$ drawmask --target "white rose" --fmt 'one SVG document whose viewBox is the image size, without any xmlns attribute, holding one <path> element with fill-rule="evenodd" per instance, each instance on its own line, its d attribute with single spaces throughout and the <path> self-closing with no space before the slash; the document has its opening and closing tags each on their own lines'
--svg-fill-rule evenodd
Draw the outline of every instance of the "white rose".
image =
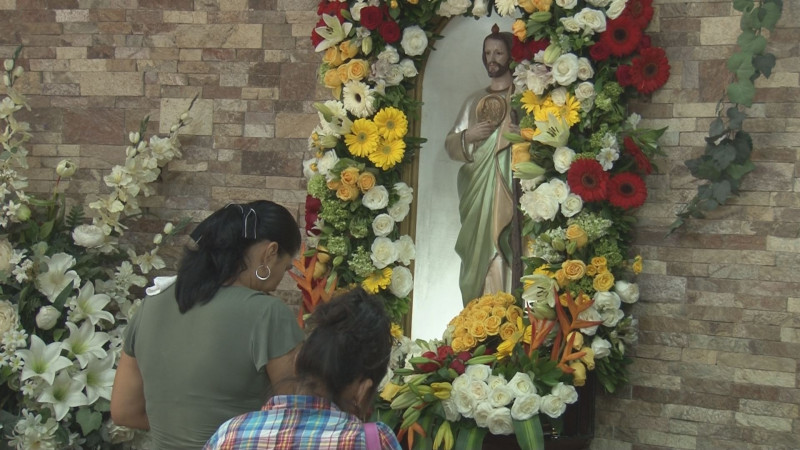
<svg viewBox="0 0 800 450">
<path fill-rule="evenodd" d="M 459 414 L 467 418 L 472 418 L 475 412 L 475 408 L 477 404 L 477 400 L 471 395 L 469 391 L 463 390 L 459 390 L 457 391 L 451 392 L 451 398 Z"/>
<path fill-rule="evenodd" d="M 405 78 L 410 78 L 416 76 L 418 73 L 416 66 L 412 60 L 407 58 L 400 61 L 399 66 L 402 70 L 403 74 Z"/>
<path fill-rule="evenodd" d="M 610 19 L 616 19 L 621 15 L 625 8 L 627 0 L 612 0 L 609 7 L 606 11 L 606 16 Z"/>
<path fill-rule="evenodd" d="M 389 214 L 383 213 L 375 217 L 372 223 L 372 229 L 374 234 L 378 237 L 383 237 L 387 236 L 392 232 L 394 228 L 395 220 Z"/>
<path fill-rule="evenodd" d="M 418 56 L 424 53 L 428 44 L 428 39 L 424 30 L 422 30 L 419 26 L 415 25 L 413 26 L 407 27 L 403 30 L 403 34 L 401 42 L 401 46 L 406 55 L 411 56 Z"/>
<path fill-rule="evenodd" d="M 567 53 L 558 57 L 552 67 L 552 74 L 555 81 L 562 86 L 569 86 L 577 80 L 578 66 L 578 58 L 575 54 Z"/>
<path fill-rule="evenodd" d="M 597 292 L 594 296 L 594 306 L 601 315 L 604 325 L 608 327 L 614 327 L 625 314 L 619 309 L 621 304 L 620 298 L 615 292 Z"/>
<path fill-rule="evenodd" d="M 602 321 L 602 318 L 597 310 L 593 305 L 585 310 L 578 314 L 579 319 L 593 322 Z M 598 325 L 587 327 L 582 329 L 582 333 L 589 336 L 594 336 L 597 330 Z"/>
<path fill-rule="evenodd" d="M 14 252 L 12 246 L 8 240 L 4 238 L 5 239 L 0 240 L 0 272 L 9 272 L 9 269 L 11 269 L 11 264 L 10 262 Z"/>
<path fill-rule="evenodd" d="M 492 410 L 488 418 L 488 427 L 491 434 L 498 435 L 509 435 L 514 432 L 512 418 L 510 409 L 505 407 Z"/>
<path fill-rule="evenodd" d="M 567 404 L 571 404 L 575 403 L 578 399 L 578 394 L 574 386 L 565 384 L 563 382 L 559 382 L 551 391 L 551 394 L 556 396 L 560 399 Z"/>
<path fill-rule="evenodd" d="M 600 359 L 606 357 L 610 355 L 611 343 L 603 338 L 595 337 L 592 341 L 591 348 L 594 353 L 595 359 Z"/>
<path fill-rule="evenodd" d="M 383 77 L 385 81 L 387 86 L 397 86 L 402 82 L 405 77 L 403 68 L 397 64 L 393 64 L 388 67 Z"/>
<path fill-rule="evenodd" d="M 411 203 L 413 199 L 413 189 L 404 182 L 398 182 L 394 184 L 393 189 L 398 196 L 400 202 L 405 203 Z"/>
<path fill-rule="evenodd" d="M 505 406 L 509 404 L 513 401 L 514 397 L 513 393 L 510 387 L 504 385 L 502 386 L 498 386 L 491 390 L 489 396 L 489 402 L 492 406 L 496 408 Z"/>
<path fill-rule="evenodd" d="M 526 420 L 539 412 L 541 401 L 541 396 L 534 394 L 526 394 L 516 398 L 511 408 L 511 414 L 513 419 L 522 421 Z"/>
<path fill-rule="evenodd" d="M 576 194 L 570 193 L 565 201 L 561 205 L 561 210 L 562 214 L 566 217 L 573 217 L 582 210 L 583 204 L 582 198 Z"/>
<path fill-rule="evenodd" d="M 487 383 L 491 391 L 497 387 L 507 385 L 507 381 L 505 379 L 502 375 L 490 375 L 487 380 Z"/>
<path fill-rule="evenodd" d="M 587 99 L 594 98 L 596 94 L 594 86 L 591 82 L 586 81 L 578 84 L 575 88 L 574 93 L 576 97 L 579 101 L 583 101 Z"/>
<path fill-rule="evenodd" d="M 573 160 L 576 154 L 573 150 L 568 147 L 558 147 L 554 152 L 553 157 L 554 167 L 556 171 L 563 174 L 567 172 L 570 167 Z"/>
<path fill-rule="evenodd" d="M 489 417 L 493 410 L 492 406 L 485 402 L 479 402 L 476 406 L 474 412 L 474 418 L 476 425 L 482 428 L 487 428 L 489 421 Z"/>
<path fill-rule="evenodd" d="M 0 303 L 0 338 L 7 332 L 15 330 L 18 328 L 18 315 L 16 306 L 7 300 L 2 300 Z"/>
<path fill-rule="evenodd" d="M 523 372 L 517 372 L 508 383 L 508 385 L 517 399 L 524 396 L 535 394 L 537 393 L 536 387 L 528 374 Z"/>
<path fill-rule="evenodd" d="M 525 191 L 532 191 L 541 183 L 547 178 L 543 175 L 532 179 L 524 179 L 520 180 L 520 184 L 521 188 Z"/>
<path fill-rule="evenodd" d="M 391 64 L 396 64 L 400 61 L 399 54 L 393 46 L 387 45 L 381 53 L 377 57 L 379 61 L 383 61 L 387 62 Z"/>
<path fill-rule="evenodd" d="M 486 381 L 491 374 L 491 369 L 489 366 L 482 364 L 474 364 L 466 367 L 464 374 L 471 379 L 481 381 Z"/>
<path fill-rule="evenodd" d="M 576 5 L 577 7 L 577 0 L 555 0 L 556 4 L 563 9 L 573 9 Z"/>
<path fill-rule="evenodd" d="M 522 210 L 533 220 L 538 222 L 544 220 L 553 220 L 559 209 L 559 203 L 553 194 L 552 189 L 549 184 L 545 183 L 536 188 L 533 192 L 527 192 L 522 195 L 520 202 Z"/>
<path fill-rule="evenodd" d="M 35 318 L 36 326 L 43 330 L 50 330 L 56 325 L 57 321 L 61 314 L 54 306 L 47 305 L 40 308 Z"/>
<path fill-rule="evenodd" d="M 636 283 L 632 283 L 622 280 L 617 280 L 615 283 L 614 290 L 619 296 L 620 300 L 625 303 L 634 303 L 638 301 L 640 294 L 638 285 Z"/>
<path fill-rule="evenodd" d="M 397 250 L 397 261 L 398 261 L 405 265 L 409 265 L 412 259 L 415 259 L 415 247 L 413 241 L 409 235 L 403 235 L 394 243 Z"/>
<path fill-rule="evenodd" d="M 318 173 L 326 176 L 338 161 L 338 157 L 335 151 L 331 150 L 324 153 L 322 157 L 318 159 L 317 164 L 317 169 Z"/>
<path fill-rule="evenodd" d="M 458 410 L 452 397 L 442 401 L 441 400 L 441 404 L 445 414 L 445 418 L 447 421 L 454 422 L 458 421 L 462 417 Z"/>
<path fill-rule="evenodd" d="M 604 7 L 609 4 L 612 0 L 587 0 L 587 3 L 597 7 Z"/>
<path fill-rule="evenodd" d="M 591 31 L 595 33 L 600 33 L 606 30 L 606 18 L 603 12 L 589 8 L 585 8 L 577 13 L 574 17 L 580 27 L 581 28 L 586 31 Z"/>
<path fill-rule="evenodd" d="M 85 224 L 77 226 L 73 231 L 72 236 L 75 244 L 87 248 L 95 248 L 101 246 L 105 241 L 106 236 L 102 228 L 94 225 Z"/>
<path fill-rule="evenodd" d="M 577 20 L 571 16 L 559 19 L 561 23 L 564 27 L 566 31 L 574 33 L 580 31 L 581 27 Z"/>
<path fill-rule="evenodd" d="M 362 204 L 371 210 L 378 210 L 384 208 L 388 205 L 389 199 L 388 190 L 382 184 L 374 187 L 365 193 L 362 198 Z"/>
<path fill-rule="evenodd" d="M 578 60 L 578 72 L 577 74 L 578 78 L 584 81 L 592 78 L 594 74 L 594 70 L 589 59 L 581 56 Z"/>
<path fill-rule="evenodd" d="M 392 294 L 400 298 L 405 298 L 411 291 L 413 287 L 413 277 L 410 270 L 406 267 L 398 266 L 393 269 L 389 289 Z"/>
<path fill-rule="evenodd" d="M 553 418 L 557 418 L 561 416 L 566 409 L 566 403 L 557 396 L 553 395 L 547 395 L 541 398 L 540 411 L 548 416 Z"/>
<path fill-rule="evenodd" d="M 484 381 L 475 379 L 471 379 L 467 387 L 467 392 L 475 399 L 478 404 L 482 403 L 488 399 L 489 391 L 488 384 Z"/>
<path fill-rule="evenodd" d="M 468 386 L 471 379 L 468 375 L 462 374 L 452 381 L 452 390 L 455 391 L 459 390 L 466 391 Z"/>
<path fill-rule="evenodd" d="M 382 269 L 393 263 L 397 260 L 397 248 L 393 242 L 389 238 L 383 237 L 377 237 L 374 241 L 371 247 L 371 260 L 377 269 Z"/>
<path fill-rule="evenodd" d="M 387 210 L 388 214 L 392 217 L 395 222 L 400 222 L 405 219 L 410 211 L 410 205 L 411 204 L 399 201 L 391 205 Z"/>
<path fill-rule="evenodd" d="M 552 178 L 548 183 L 551 188 L 551 192 L 555 199 L 560 203 L 562 203 L 566 200 L 569 193 L 569 188 L 567 184 L 562 180 L 558 178 Z"/>
</svg>

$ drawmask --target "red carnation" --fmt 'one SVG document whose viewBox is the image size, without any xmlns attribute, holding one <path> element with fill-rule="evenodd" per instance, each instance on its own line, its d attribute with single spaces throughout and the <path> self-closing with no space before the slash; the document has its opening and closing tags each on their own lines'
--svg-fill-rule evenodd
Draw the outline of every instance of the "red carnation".
<svg viewBox="0 0 800 450">
<path fill-rule="evenodd" d="M 619 84 L 624 87 L 632 85 L 631 67 L 627 65 L 620 65 L 616 72 L 616 78 Z"/>
<path fill-rule="evenodd" d="M 314 30 L 313 29 L 310 37 L 312 42 L 313 47 L 315 47 L 324 40 L 316 31 L 316 28 L 321 27 L 325 27 L 327 26 L 322 18 L 317 23 Z"/>
<path fill-rule="evenodd" d="M 336 16 L 340 22 L 344 22 L 344 18 L 342 15 L 342 10 L 347 9 L 348 5 L 346 2 L 341 2 L 335 1 L 333 2 L 324 2 L 320 3 L 317 13 L 320 15 L 326 14 L 332 16 Z"/>
<path fill-rule="evenodd" d="M 321 206 L 321 200 L 318 199 L 310 195 L 307 195 L 305 205 L 305 229 L 307 233 L 312 233 L 316 235 L 320 234 L 321 230 L 317 230 L 313 229 L 315 221 L 317 220 L 318 216 Z"/>
<path fill-rule="evenodd" d="M 466 368 L 465 362 L 460 359 L 455 359 L 450 363 L 449 367 L 456 371 L 457 374 L 460 375 L 464 373 Z"/>
<path fill-rule="evenodd" d="M 448 357 L 453 355 L 453 350 L 450 346 L 444 345 L 437 348 L 437 357 L 436 359 L 441 362 L 442 361 Z"/>
<path fill-rule="evenodd" d="M 637 50 L 640 51 L 646 48 L 650 48 L 652 44 L 651 42 L 651 38 L 650 36 L 646 34 L 642 34 Z"/>
<path fill-rule="evenodd" d="M 622 15 L 630 17 L 637 26 L 641 29 L 643 29 L 647 27 L 653 15 L 652 0 L 628 0 L 628 1 Z"/>
<path fill-rule="evenodd" d="M 589 54 L 592 59 L 593 60 L 598 62 L 606 60 L 610 57 L 610 51 L 607 45 L 600 41 L 592 45 L 589 49 Z"/>
<path fill-rule="evenodd" d="M 418 370 L 425 372 L 431 372 L 436 371 L 440 366 L 436 363 L 432 362 L 430 363 L 425 363 L 417 365 Z M 426 351 L 421 356 L 432 360 L 436 360 L 436 353 L 430 351 Z"/>
<path fill-rule="evenodd" d="M 632 59 L 631 68 L 632 85 L 642 94 L 649 94 L 663 86 L 669 78 L 670 71 L 670 67 L 664 50 L 658 47 L 651 47 L 642 50 L 638 56 Z"/>
<path fill-rule="evenodd" d="M 629 55 L 636 50 L 642 35 L 642 31 L 633 21 L 629 16 L 622 15 L 615 19 L 608 21 L 606 25 L 606 31 L 600 35 L 599 42 L 603 42 L 608 48 L 610 53 L 615 56 L 620 57 Z"/>
<path fill-rule="evenodd" d="M 374 30 L 378 28 L 383 22 L 383 12 L 379 7 L 375 6 L 368 6 L 361 9 L 360 13 L 360 17 L 361 25 L 365 28 L 369 30 Z"/>
<path fill-rule="evenodd" d="M 395 43 L 400 40 L 401 34 L 401 30 L 399 26 L 395 21 L 388 20 L 381 24 L 378 30 L 380 35 L 387 44 L 391 44 Z"/>
<path fill-rule="evenodd" d="M 584 158 L 575 160 L 571 165 L 567 173 L 567 181 L 571 191 L 577 194 L 586 202 L 606 200 L 606 187 L 608 179 L 608 174 L 604 172 L 600 163 L 593 159 Z"/>
<path fill-rule="evenodd" d="M 642 151 L 639 146 L 635 143 L 631 137 L 626 136 L 624 139 L 624 146 L 628 154 L 632 157 L 639 171 L 645 174 L 649 174 L 652 173 L 653 168 L 647 156 Z"/>
<path fill-rule="evenodd" d="M 625 209 L 637 208 L 644 204 L 647 196 L 647 189 L 643 180 L 639 175 L 629 172 L 624 172 L 610 178 L 608 185 L 608 194 L 609 202 L 613 205 Z"/>
<path fill-rule="evenodd" d="M 549 46 L 550 41 L 547 39 L 536 40 L 532 39 L 525 42 L 520 41 L 515 35 L 512 39 L 512 58 L 517 62 L 525 60 L 532 60 L 537 52 L 544 50 Z"/>
</svg>

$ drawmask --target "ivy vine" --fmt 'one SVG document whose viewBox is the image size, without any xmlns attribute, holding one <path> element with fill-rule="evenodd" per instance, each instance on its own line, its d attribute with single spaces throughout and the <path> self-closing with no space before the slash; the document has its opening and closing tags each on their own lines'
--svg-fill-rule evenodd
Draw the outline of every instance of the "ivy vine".
<svg viewBox="0 0 800 450">
<path fill-rule="evenodd" d="M 727 68 L 732 73 L 735 80 L 727 86 L 726 97 L 732 104 L 724 110 L 725 97 L 717 104 L 716 119 L 711 122 L 703 156 L 685 161 L 693 177 L 708 181 L 699 187 L 696 195 L 686 204 L 670 227 L 670 234 L 682 226 L 688 218 L 703 218 L 707 212 L 711 211 L 726 203 L 731 196 L 738 194 L 740 184 L 744 176 L 755 168 L 751 158 L 753 147 L 751 136 L 742 128 L 746 115 L 742 109 L 752 105 L 755 94 L 754 81 L 762 76 L 769 78 L 777 60 L 773 54 L 766 52 L 767 41 L 763 30 L 773 31 L 782 14 L 783 0 L 733 0 L 733 7 L 742 13 L 740 24 L 742 32 L 737 40 L 739 49 L 727 60 Z"/>
</svg>

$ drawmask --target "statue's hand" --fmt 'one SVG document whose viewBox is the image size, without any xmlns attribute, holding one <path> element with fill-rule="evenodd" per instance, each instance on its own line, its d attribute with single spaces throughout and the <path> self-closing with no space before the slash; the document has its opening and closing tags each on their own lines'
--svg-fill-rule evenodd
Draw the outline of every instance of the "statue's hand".
<svg viewBox="0 0 800 450">
<path fill-rule="evenodd" d="M 468 128 L 465 131 L 464 139 L 467 144 L 471 144 L 475 142 L 486 140 L 492 133 L 496 128 L 491 122 L 487 121 L 483 121 Z"/>
</svg>

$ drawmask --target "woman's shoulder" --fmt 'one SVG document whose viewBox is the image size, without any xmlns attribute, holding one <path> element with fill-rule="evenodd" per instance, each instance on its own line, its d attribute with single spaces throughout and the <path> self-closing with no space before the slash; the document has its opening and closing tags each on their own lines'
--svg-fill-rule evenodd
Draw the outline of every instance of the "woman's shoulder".
<svg viewBox="0 0 800 450">
<path fill-rule="evenodd" d="M 244 309 L 252 311 L 257 310 L 262 311 L 262 310 L 278 308 L 288 308 L 285 302 L 279 298 L 275 296 L 241 286 L 224 286 L 219 289 L 212 302 L 220 300 L 224 301 L 227 306 L 237 305 Z"/>
</svg>

